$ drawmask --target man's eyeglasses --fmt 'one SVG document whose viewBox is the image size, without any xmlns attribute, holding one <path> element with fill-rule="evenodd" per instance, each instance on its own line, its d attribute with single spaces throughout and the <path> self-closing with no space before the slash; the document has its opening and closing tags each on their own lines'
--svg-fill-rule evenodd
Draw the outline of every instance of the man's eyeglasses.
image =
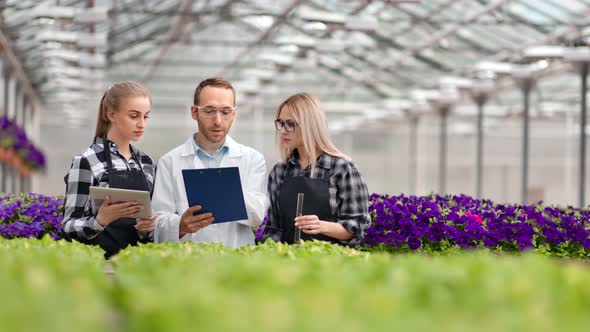
<svg viewBox="0 0 590 332">
<path fill-rule="evenodd" d="M 197 105 L 193 106 L 199 111 L 201 111 L 204 116 L 210 118 L 214 118 L 219 113 L 222 118 L 229 118 L 235 111 L 235 107 L 229 107 L 217 108 L 210 106 L 195 106 Z"/>
<path fill-rule="evenodd" d="M 297 123 L 291 120 L 287 120 L 283 121 L 283 120 L 278 119 L 274 121 L 275 126 L 277 130 L 281 130 L 283 127 L 288 132 L 293 132 L 298 125 Z"/>
</svg>

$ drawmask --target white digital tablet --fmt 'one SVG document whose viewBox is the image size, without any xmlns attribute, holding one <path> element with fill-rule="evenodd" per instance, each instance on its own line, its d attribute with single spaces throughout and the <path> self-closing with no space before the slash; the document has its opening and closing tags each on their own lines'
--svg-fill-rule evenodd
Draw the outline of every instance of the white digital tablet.
<svg viewBox="0 0 590 332">
<path fill-rule="evenodd" d="M 100 187 L 90 186 L 90 197 L 92 204 L 93 213 L 96 215 L 98 210 L 107 195 L 109 196 L 112 203 L 135 201 L 139 203 L 143 206 L 142 210 L 137 214 L 132 216 L 134 218 L 150 218 L 152 213 L 150 201 L 150 193 L 147 191 L 133 190 L 113 188 Z"/>
</svg>

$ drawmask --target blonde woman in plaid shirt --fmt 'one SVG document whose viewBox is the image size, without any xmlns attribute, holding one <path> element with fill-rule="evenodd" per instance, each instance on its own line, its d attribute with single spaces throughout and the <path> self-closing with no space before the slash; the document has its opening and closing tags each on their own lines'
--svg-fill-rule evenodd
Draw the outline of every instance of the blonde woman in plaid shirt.
<svg viewBox="0 0 590 332">
<path fill-rule="evenodd" d="M 149 241 L 153 236 L 155 215 L 148 219 L 136 219 L 131 217 L 143 208 L 136 202 L 111 203 L 107 197 L 95 215 L 89 197 L 89 187 L 93 186 L 152 191 L 155 171 L 152 159 L 147 155 L 130 144 L 133 141 L 138 141 L 142 136 L 147 125 L 151 106 L 151 98 L 148 90 L 137 82 L 123 82 L 112 85 L 104 94 L 100 102 L 97 127 L 93 143 L 80 155 L 74 157 L 70 170 L 66 178 L 66 190 L 64 218 L 62 222 L 63 229 L 67 236 L 87 244 L 98 245 L 105 251 L 105 257 L 108 258 L 129 245 L 135 245 L 140 241 Z"/>
<path fill-rule="evenodd" d="M 300 230 L 302 240 L 314 239 L 349 245 L 362 245 L 365 232 L 370 223 L 368 208 L 368 190 L 360 174 L 351 159 L 338 150 L 331 141 L 324 113 L 320 109 L 318 100 L 309 93 L 300 93 L 289 97 L 277 108 L 275 124 L 277 144 L 281 153 L 282 161 L 276 164 L 269 175 L 268 186 L 270 205 L 268 212 L 268 221 L 261 240 L 269 239 L 294 244 L 295 230 Z M 297 193 L 304 193 L 303 215 L 296 218 Z"/>
</svg>

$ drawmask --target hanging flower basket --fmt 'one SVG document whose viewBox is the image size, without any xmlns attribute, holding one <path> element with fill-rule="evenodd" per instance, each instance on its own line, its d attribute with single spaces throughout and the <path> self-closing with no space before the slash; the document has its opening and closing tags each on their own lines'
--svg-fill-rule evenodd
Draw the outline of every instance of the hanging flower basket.
<svg viewBox="0 0 590 332">
<path fill-rule="evenodd" d="M 46 168 L 46 162 L 44 154 L 29 140 L 24 130 L 17 125 L 14 121 L 5 116 L 0 116 L 0 163 L 3 163 L 14 169 L 20 174 L 28 177 L 32 172 L 41 171 Z"/>
</svg>

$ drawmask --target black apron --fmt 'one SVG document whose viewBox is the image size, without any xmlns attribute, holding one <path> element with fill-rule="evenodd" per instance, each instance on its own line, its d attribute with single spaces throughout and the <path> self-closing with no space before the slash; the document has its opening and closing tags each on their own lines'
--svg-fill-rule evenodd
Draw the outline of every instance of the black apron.
<svg viewBox="0 0 590 332">
<path fill-rule="evenodd" d="M 126 247 L 130 245 L 135 246 L 140 241 L 138 233 L 134 227 L 136 223 L 136 219 L 132 218 L 123 218 L 114 221 L 105 227 L 105 229 L 95 237 L 89 240 L 82 240 L 81 242 L 94 245 L 99 245 L 105 252 L 105 257 L 107 259 Z M 109 144 L 105 137 L 104 140 L 104 155 L 107 165 L 107 169 L 103 176 L 103 181 L 105 176 L 110 188 L 151 191 L 149 184 L 146 178 L 138 156 L 132 153 L 132 157 L 141 169 L 139 170 L 135 169 L 129 170 L 116 170 L 113 168 Z"/>
<path fill-rule="evenodd" d="M 330 206 L 329 179 L 319 178 L 310 178 L 302 176 L 287 177 L 281 185 L 278 199 L 280 208 L 278 222 L 282 234 L 281 241 L 290 244 L 294 243 L 295 223 L 297 200 L 298 193 L 304 193 L 303 211 L 303 215 L 316 215 L 321 221 L 337 222 L 337 216 L 332 213 Z M 320 234 L 315 235 L 309 234 L 305 234 L 302 230 L 301 235 L 301 239 L 305 241 L 315 239 L 339 244 L 339 240 Z"/>
</svg>

